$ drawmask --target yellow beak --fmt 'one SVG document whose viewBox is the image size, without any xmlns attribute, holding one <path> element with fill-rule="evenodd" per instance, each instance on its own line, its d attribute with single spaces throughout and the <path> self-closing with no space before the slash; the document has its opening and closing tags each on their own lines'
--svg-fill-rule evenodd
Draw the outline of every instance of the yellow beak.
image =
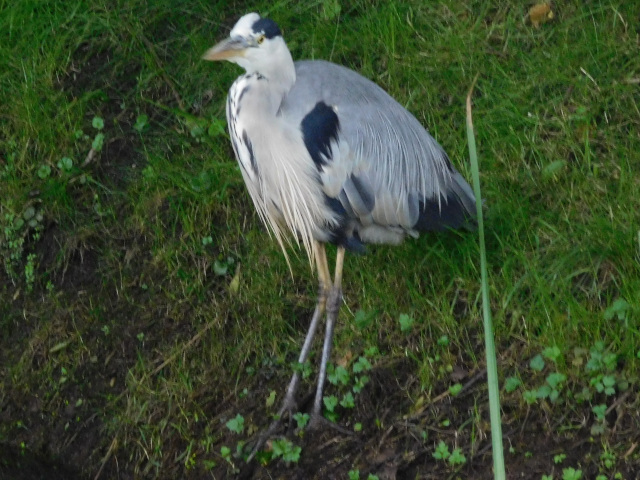
<svg viewBox="0 0 640 480">
<path fill-rule="evenodd" d="M 208 50 L 203 54 L 202 59 L 212 61 L 216 61 L 227 60 L 236 57 L 243 57 L 248 46 L 245 40 L 241 38 L 229 38 L 220 42 Z"/>
</svg>

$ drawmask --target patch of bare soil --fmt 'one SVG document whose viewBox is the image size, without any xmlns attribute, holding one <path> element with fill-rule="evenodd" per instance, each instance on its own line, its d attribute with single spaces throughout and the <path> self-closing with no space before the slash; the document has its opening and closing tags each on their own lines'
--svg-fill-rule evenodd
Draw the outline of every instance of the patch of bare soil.
<svg viewBox="0 0 640 480">
<path fill-rule="evenodd" d="M 355 410 L 338 424 L 350 431 L 356 421 L 363 424 L 362 431 L 348 435 L 325 424 L 304 432 L 301 437 L 289 432 L 289 438 L 303 449 L 299 463 L 286 465 L 280 460 L 264 466 L 255 461 L 248 465 L 242 465 L 237 479 L 346 479 L 350 470 L 359 469 L 361 479 L 373 474 L 382 480 L 405 479 L 493 479 L 488 404 L 484 372 L 472 372 L 462 380 L 464 390 L 456 397 L 448 396 L 446 384 L 440 386 L 443 393 L 432 402 L 416 409 L 403 387 L 410 386 L 415 380 L 411 362 L 401 362 L 394 365 L 377 368 L 371 373 L 372 380 L 357 400 Z M 571 466 L 582 469 L 582 479 L 593 479 L 601 472 L 599 458 L 604 440 L 629 447 L 615 471 L 627 478 L 638 478 L 640 463 L 632 451 L 640 439 L 640 415 L 634 410 L 621 409 L 620 413 L 607 418 L 612 429 L 604 438 L 593 437 L 589 431 L 594 419 L 589 408 L 570 411 L 537 410 L 526 408 L 513 397 L 503 400 L 503 438 L 506 450 L 507 479 L 539 479 L 546 474 L 560 479 L 563 467 Z M 266 428 L 268 424 L 263 403 L 244 401 L 231 407 L 230 412 L 237 412 Z M 433 458 L 435 446 L 442 440 L 451 448 L 460 448 L 467 459 L 465 465 L 454 468 L 445 461 Z M 214 478 L 226 478 L 230 475 L 228 465 L 221 465 L 213 471 Z M 300 405 L 310 410 L 313 394 L 311 389 Z M 220 443 L 233 446 L 239 438 L 231 434 Z M 561 464 L 554 464 L 552 457 L 557 454 L 567 455 Z M 253 397 L 261 399 L 267 398 L 269 388 L 262 393 Z M 620 398 L 620 406 L 625 405 L 626 396 Z"/>
<path fill-rule="evenodd" d="M 16 302 L 4 312 L 12 325 L 3 337 L 0 358 L 1 365 L 15 365 L 28 358 L 34 370 L 44 370 L 52 363 L 51 384 L 27 379 L 20 388 L 2 392 L 0 399 L 0 421 L 12 435 L 1 439 L 0 480 L 9 479 L 128 479 L 139 478 L 346 479 L 350 470 L 359 469 L 361 479 L 372 473 L 382 479 L 492 479 L 485 372 L 475 370 L 471 361 L 457 366 L 457 379 L 464 389 L 455 397 L 448 394 L 448 382 L 434 385 L 433 392 L 443 392 L 420 404 L 414 364 L 408 360 L 380 364 L 370 372 L 371 381 L 357 398 L 354 410 L 341 412 L 340 427 L 350 431 L 358 421 L 363 429 L 350 435 L 325 425 L 299 435 L 289 432 L 289 438 L 303 449 L 299 463 L 287 465 L 279 459 L 266 465 L 235 460 L 239 471 L 233 474 L 230 465 L 220 459 L 212 470 L 205 471 L 201 464 L 186 472 L 182 462 L 172 462 L 159 472 L 135 473 L 131 455 L 113 445 L 113 432 L 109 432 L 105 410 L 114 396 L 127 395 L 127 374 L 137 360 L 137 332 L 146 332 L 146 349 L 153 350 L 168 339 L 181 337 L 185 342 L 196 333 L 162 312 L 158 298 L 139 288 L 126 303 L 113 294 L 106 296 L 101 282 L 89 282 L 81 293 L 66 289 L 58 298 L 58 311 L 49 311 Z M 640 441 L 640 413 L 634 407 L 637 391 L 631 391 L 616 398 L 606 420 L 610 428 L 603 437 L 592 437 L 590 429 L 595 420 L 589 406 L 574 406 L 570 411 L 545 404 L 529 407 L 517 395 L 503 397 L 504 443 L 515 453 L 506 453 L 508 479 L 540 479 L 543 474 L 561 478 L 563 465 L 582 469 L 582 479 L 594 479 L 601 471 L 602 444 L 621 445 L 615 470 L 626 479 L 638 478 L 640 467 L 635 449 Z M 243 385 L 256 394 L 237 401 L 232 384 L 201 384 L 196 397 L 207 415 L 212 428 L 224 435 L 216 440 L 215 452 L 223 445 L 234 446 L 241 437 L 218 427 L 220 419 L 242 414 L 248 423 L 265 429 L 270 421 L 264 402 L 270 390 L 285 391 L 286 370 L 265 369 Z M 74 380 L 60 386 L 60 370 L 49 347 L 70 338 L 71 327 L 93 355 L 68 374 Z M 86 256 L 72 256 L 65 268 L 80 278 L 92 276 L 101 269 L 102 259 L 97 252 L 89 262 Z M 467 460 L 463 466 L 455 467 L 433 457 L 434 447 L 442 440 L 451 448 L 460 448 Z M 52 320 L 47 338 L 33 338 L 31 333 L 40 320 L 36 312 Z M 162 446 L 165 458 L 177 458 L 187 446 L 176 440 Z M 111 315 L 118 329 L 107 336 L 96 319 Z M 301 392 L 300 406 L 303 411 L 311 409 L 312 386 Z M 88 317 L 77 323 L 64 312 L 71 302 L 76 313 L 84 310 Z M 0 384 L 8 385 L 9 369 L 1 369 Z M 565 460 L 557 466 L 552 460 L 554 454 L 566 454 Z M 23 311 L 32 312 L 25 320 Z"/>
<path fill-rule="evenodd" d="M 2 445 L 2 449 L 0 449 L 0 478 L 4 480 L 74 480 L 82 478 L 77 473 L 46 456 L 36 455 L 28 451 L 24 451 L 18 448 L 6 445 Z"/>
</svg>

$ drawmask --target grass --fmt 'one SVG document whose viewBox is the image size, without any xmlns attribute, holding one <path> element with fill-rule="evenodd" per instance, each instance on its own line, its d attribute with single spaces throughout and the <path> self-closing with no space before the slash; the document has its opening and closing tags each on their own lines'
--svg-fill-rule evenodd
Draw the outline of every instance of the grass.
<svg viewBox="0 0 640 480">
<path fill-rule="evenodd" d="M 492 450 L 494 478 L 498 480 L 504 479 L 506 474 L 505 470 L 500 397 L 499 393 L 500 387 L 497 366 L 497 359 L 495 347 L 494 330 L 491 314 L 491 304 L 489 292 L 488 271 L 486 257 L 486 248 L 484 228 L 483 203 L 480 182 L 479 168 L 473 123 L 471 98 L 476 77 L 466 98 L 466 114 L 467 136 L 477 216 L 480 257 L 482 304 L 482 310 L 485 350 L 485 358 L 487 374 L 487 386 L 489 398 L 489 409 L 491 430 Z M 461 384 L 456 384 L 458 392 L 461 388 Z"/>
<path fill-rule="evenodd" d="M 187 475 L 224 477 L 243 467 L 243 443 L 270 421 L 282 395 L 314 304 L 316 282 L 303 255 L 292 255 L 293 279 L 278 246 L 266 237 L 245 191 L 223 125 L 225 95 L 239 68 L 200 62 L 200 55 L 222 36 L 245 9 L 230 10 L 220 2 L 105 2 L 24 2 L 0 5 L 0 380 L 0 450 L 21 455 L 0 454 L 0 471 L 27 473 L 45 459 L 83 477 L 179 478 Z M 502 400 L 506 472 L 538 478 L 633 478 L 640 462 L 635 445 L 640 301 L 639 93 L 640 61 L 635 24 L 640 10 L 633 2 L 568 2 L 554 7 L 554 19 L 534 29 L 521 2 L 358 2 L 351 6 L 328 1 L 303 4 L 285 1 L 251 6 L 279 21 L 295 58 L 321 58 L 347 65 L 379 83 L 426 124 L 468 179 L 464 101 L 477 73 L 473 111 L 485 209 L 486 251 Z M 481 316 L 479 245 L 474 234 L 451 232 L 408 241 L 401 247 L 372 247 L 366 256 L 347 256 L 344 282 L 346 304 L 337 327 L 333 361 L 349 372 L 349 382 L 326 387 L 337 422 L 358 432 L 333 444 L 304 435 L 277 443 L 278 455 L 266 453 L 256 475 L 351 475 L 380 475 L 386 465 L 396 465 L 398 476 L 485 478 L 491 470 Z M 352 390 L 357 375 L 352 369 L 363 356 L 373 365 L 359 394 Z M 225 425 L 242 417 L 240 434 Z M 93 144 L 98 133 L 104 135 L 100 152 Z M 312 390 L 313 374 L 304 386 Z"/>
</svg>

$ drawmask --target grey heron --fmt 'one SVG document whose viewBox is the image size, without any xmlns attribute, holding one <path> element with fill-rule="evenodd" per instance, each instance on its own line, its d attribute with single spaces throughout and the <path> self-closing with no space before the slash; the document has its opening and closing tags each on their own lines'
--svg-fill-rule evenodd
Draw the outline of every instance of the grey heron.
<svg viewBox="0 0 640 480">
<path fill-rule="evenodd" d="M 306 362 L 319 321 L 326 314 L 325 335 L 311 421 L 320 416 L 327 363 L 331 353 L 333 330 L 342 299 L 342 276 L 345 251 L 362 252 L 366 243 L 400 244 L 406 236 L 418 237 L 418 231 L 454 229 L 474 224 L 475 198 L 470 186 L 452 164 L 443 149 L 412 115 L 376 84 L 350 69 L 325 61 L 294 61 L 277 24 L 252 12 L 238 20 L 228 37 L 202 55 L 205 60 L 228 60 L 247 70 L 232 85 L 227 96 L 226 113 L 231 141 L 247 188 L 259 215 L 286 255 L 286 244 L 293 241 L 304 246 L 312 268 L 317 268 L 319 283 L 318 299 L 298 361 Z M 299 375 L 296 371 L 291 379 L 278 417 L 293 410 Z M 325 249 L 327 242 L 338 246 L 333 282 L 330 275 Z"/>
</svg>

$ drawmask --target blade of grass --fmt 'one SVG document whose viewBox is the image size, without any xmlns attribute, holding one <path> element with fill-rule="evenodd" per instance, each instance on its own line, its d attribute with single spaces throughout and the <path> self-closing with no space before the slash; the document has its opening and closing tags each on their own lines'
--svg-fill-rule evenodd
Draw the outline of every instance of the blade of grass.
<svg viewBox="0 0 640 480">
<path fill-rule="evenodd" d="M 482 201 L 476 146 L 472 120 L 471 97 L 478 76 L 476 75 L 467 95 L 466 104 L 466 124 L 473 185 L 476 201 L 477 216 L 480 247 L 481 271 L 481 282 L 483 306 L 483 319 L 485 338 L 487 373 L 492 441 L 494 473 L 494 478 L 501 480 L 505 478 L 505 472 L 500 411 L 499 388 L 493 329 L 490 309 L 485 242 L 483 222 Z"/>
</svg>

